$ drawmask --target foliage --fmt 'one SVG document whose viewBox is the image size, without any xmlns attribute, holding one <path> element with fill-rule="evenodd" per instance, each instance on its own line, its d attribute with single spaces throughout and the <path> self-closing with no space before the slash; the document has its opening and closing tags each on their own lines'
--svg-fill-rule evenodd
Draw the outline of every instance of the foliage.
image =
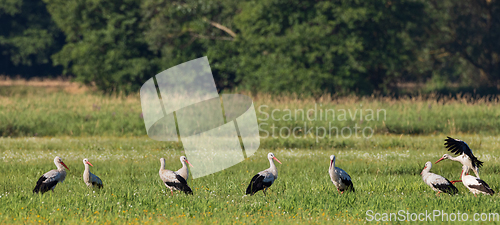
<svg viewBox="0 0 500 225">
<path fill-rule="evenodd" d="M 424 4 L 417 1 L 384 2 L 380 1 L 291 1 L 255 1 L 246 4 L 235 19 L 241 32 L 240 57 L 243 64 L 240 75 L 243 85 L 254 90 L 274 93 L 289 92 L 319 95 L 325 93 L 344 93 L 355 92 L 363 94 L 371 93 L 375 90 L 385 89 L 401 75 L 407 72 L 407 68 L 415 60 L 417 51 L 426 35 L 425 28 L 427 23 Z"/>
<path fill-rule="evenodd" d="M 476 1 L 432 1 L 432 5 L 435 10 L 441 12 L 448 12 L 439 18 L 442 24 L 439 28 L 439 35 L 442 39 L 438 42 L 438 46 L 443 48 L 448 53 L 454 55 L 458 55 L 474 67 L 478 71 L 476 75 L 472 76 L 475 80 L 471 82 L 484 86 L 498 86 L 500 71 L 500 45 L 498 44 L 500 23 L 500 18 L 498 15 L 500 8 L 500 1 L 480 0 Z"/>
<path fill-rule="evenodd" d="M 41 1 L 5 0 L 0 2 L 0 19 L 2 22 L 0 29 L 0 59 L 2 62 L 2 67 L 0 67 L 0 74 L 7 74 L 22 75 L 26 77 L 46 75 L 58 75 L 62 72 L 60 67 L 52 67 L 51 55 L 55 53 L 61 49 L 64 43 L 64 35 L 52 20 L 50 15 L 45 8 L 45 4 Z"/>
<path fill-rule="evenodd" d="M 145 29 L 144 36 L 150 50 L 157 54 L 158 58 L 155 62 L 159 68 L 163 70 L 190 60 L 204 56 L 208 56 L 218 89 L 230 88 L 234 88 L 237 83 L 235 80 L 235 73 L 238 63 L 236 45 L 232 36 L 226 32 L 216 27 L 212 24 L 222 25 L 230 30 L 233 29 L 233 18 L 236 14 L 234 13 L 240 9 L 239 3 L 229 0 L 213 0 L 203 1 L 189 0 L 185 1 L 165 0 L 149 0 L 141 2 L 141 12 Z"/>
<path fill-rule="evenodd" d="M 0 19 L 7 22 L 0 29 L 0 48 L 3 59 L 11 62 L 0 73 L 21 74 L 39 70 L 41 74 L 51 73 L 57 76 L 62 66 L 64 73 L 87 85 L 94 86 L 107 93 L 118 92 L 135 93 L 144 81 L 165 69 L 202 56 L 208 56 L 217 86 L 221 90 L 245 89 L 255 94 L 261 92 L 276 94 L 295 93 L 300 95 L 318 97 L 324 94 L 370 94 L 374 92 L 389 94 L 398 91 L 398 82 L 432 83 L 427 88 L 442 90 L 459 85 L 464 90 L 483 88 L 498 90 L 499 73 L 498 62 L 500 47 L 497 43 L 500 20 L 497 15 L 499 0 L 461 1 L 446 0 L 360 1 L 299 1 L 265 0 L 245 1 L 217 0 L 198 1 L 194 0 L 131 0 L 119 1 L 85 0 L 75 1 L 47 0 L 39 1 L 5 0 L 0 3 Z M 40 67 L 51 64 L 50 55 L 56 67 L 40 71 Z"/>
<path fill-rule="evenodd" d="M 53 56 L 56 64 L 63 65 L 66 73 L 74 74 L 77 81 L 87 84 L 91 84 L 106 92 L 124 92 L 137 91 L 145 79 L 150 77 L 155 68 L 151 66 L 150 61 L 152 57 L 142 35 L 140 20 L 139 2 L 135 0 L 117 1 L 79 1 L 45 0 L 48 9 L 54 20 L 66 35 L 67 43 L 60 52 Z"/>
</svg>

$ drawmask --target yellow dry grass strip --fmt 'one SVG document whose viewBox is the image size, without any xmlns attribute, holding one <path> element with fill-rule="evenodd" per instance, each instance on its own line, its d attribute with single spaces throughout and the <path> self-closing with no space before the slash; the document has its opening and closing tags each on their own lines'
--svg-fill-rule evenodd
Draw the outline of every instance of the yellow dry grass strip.
<svg viewBox="0 0 500 225">
<path fill-rule="evenodd" d="M 21 78 L 15 78 L 13 79 L 4 75 L 0 75 L 0 87 L 20 86 L 37 87 L 46 88 L 48 92 L 53 91 L 62 90 L 67 93 L 74 94 L 83 94 L 89 90 L 89 88 L 83 85 L 76 82 L 72 82 L 70 79 L 61 77 L 55 78 L 37 78 L 37 77 L 29 79 L 29 80 Z"/>
</svg>

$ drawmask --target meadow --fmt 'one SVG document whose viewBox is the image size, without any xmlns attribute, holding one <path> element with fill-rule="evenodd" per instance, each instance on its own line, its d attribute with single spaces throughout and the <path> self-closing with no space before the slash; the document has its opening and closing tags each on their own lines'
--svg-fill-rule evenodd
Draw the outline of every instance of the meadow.
<svg viewBox="0 0 500 225">
<path fill-rule="evenodd" d="M 442 195 L 437 197 L 434 192 L 422 182 L 420 172 L 425 162 L 438 160 L 446 151 L 442 145 L 445 136 L 385 136 L 381 135 L 340 148 L 324 149 L 310 149 L 264 148 L 241 163 L 218 173 L 188 181 L 195 193 L 191 197 L 179 192 L 171 196 L 158 177 L 159 158 L 164 157 L 167 161 L 167 168 L 176 169 L 180 167 L 178 156 L 184 154 L 180 148 L 145 138 L 103 138 L 99 137 L 83 138 L 0 138 L 1 159 L 0 170 L 4 172 L 0 184 L 0 220 L 4 223 L 57 223 L 61 222 L 110 224 L 185 223 L 283 223 L 287 222 L 328 224 L 334 222 L 365 223 L 367 210 L 383 213 L 403 210 L 414 213 L 436 210 L 442 210 L 449 213 L 466 212 L 472 220 L 472 213 L 497 213 L 500 205 L 498 195 L 474 197 L 461 183 L 455 184 L 460 192 L 455 196 Z M 467 140 L 485 164 L 480 176 L 497 192 L 500 181 L 497 147 L 500 137 L 484 137 L 467 135 L 462 137 Z M 278 166 L 279 176 L 265 197 L 261 192 L 253 196 L 245 196 L 244 192 L 252 175 L 269 166 L 265 157 L 270 150 L 284 163 Z M 55 167 L 52 162 L 55 155 L 61 156 L 70 169 L 65 182 L 57 185 L 54 193 L 35 195 L 31 193 L 37 179 L 45 172 Z M 340 195 L 331 183 L 327 172 L 330 154 L 337 155 L 337 166 L 346 170 L 352 177 L 357 192 Z M 86 156 L 95 165 L 90 170 L 102 178 L 105 186 L 102 190 L 87 189 L 82 180 L 83 167 L 82 160 Z M 431 171 L 452 179 L 459 179 L 460 165 L 455 162 L 445 161 L 434 166 Z"/>
<path fill-rule="evenodd" d="M 342 128 L 347 127 L 354 133 L 354 128 L 359 126 L 358 135 L 365 129 L 365 134 L 410 134 L 415 135 L 446 134 L 450 135 L 462 133 L 489 135 L 500 135 L 500 96 L 475 96 L 468 94 L 453 96 L 444 96 L 431 94 L 401 97 L 381 96 L 346 96 L 340 97 L 327 95 L 316 98 L 309 98 L 298 96 L 274 96 L 263 94 L 252 96 L 262 136 L 279 137 L 290 135 L 303 136 L 310 128 L 318 128 L 319 133 L 314 130 L 315 135 L 327 137 L 336 137 L 348 136 L 346 132 L 342 133 Z M 146 136 L 142 114 L 139 94 L 124 95 L 101 95 L 96 91 L 82 88 L 75 84 L 67 86 L 65 82 L 48 87 L 22 85 L 2 86 L 0 81 L 0 136 L 9 137 L 56 136 Z M 309 140 L 303 143 L 288 143 L 286 139 L 275 138 L 280 144 L 289 147 L 308 147 Z M 326 140 L 321 140 L 329 146 L 335 143 Z M 306 134 L 313 139 L 317 137 Z"/>
<path fill-rule="evenodd" d="M 460 192 L 454 196 L 443 194 L 437 196 L 422 180 L 420 174 L 426 161 L 434 162 L 447 152 L 443 145 L 446 135 L 466 140 L 480 160 L 484 161 L 484 167 L 480 170 L 481 176 L 497 193 L 500 185 L 499 146 L 500 138 L 498 116 L 500 112 L 497 96 L 474 98 L 470 96 L 433 98 L 421 96 L 398 99 L 387 97 L 326 97 L 318 99 L 307 99 L 291 96 L 286 97 L 254 96 L 254 106 L 268 105 L 262 110 L 270 116 L 275 108 L 275 118 L 283 118 L 287 113 L 285 109 L 310 109 L 316 106 L 337 109 L 386 109 L 387 115 L 385 120 L 363 121 L 359 119 L 334 122 L 341 127 L 362 124 L 373 128 L 374 134 L 369 138 L 336 136 L 321 138 L 301 133 L 295 135 L 262 138 L 260 149 L 252 156 L 231 168 L 200 178 L 187 180 L 195 194 L 188 196 L 178 192 L 172 197 L 158 176 L 161 156 L 167 160 L 167 169 L 177 170 L 180 166 L 179 156 L 183 155 L 182 144 L 174 142 L 158 142 L 147 137 L 140 114 L 139 96 L 107 96 L 59 88 L 21 86 L 17 87 L 0 87 L 0 170 L 3 176 L 0 180 L 0 220 L 2 224 L 39 223 L 155 224 L 262 223 L 270 224 L 297 223 L 329 224 L 336 222 L 355 224 L 367 223 L 367 210 L 380 213 L 397 213 L 400 209 L 412 213 L 423 213 L 438 210 L 448 213 L 467 213 L 470 221 L 475 213 L 499 213 L 500 204 L 498 195 L 474 197 L 461 183 L 455 183 Z M 283 164 L 277 164 L 279 176 L 265 197 L 261 192 L 253 196 L 245 196 L 244 192 L 252 176 L 270 165 L 265 156 L 272 151 Z M 54 193 L 35 195 L 31 192 L 38 178 L 45 172 L 54 168 L 53 159 L 56 155 L 61 157 L 70 169 L 64 183 L 58 184 Z M 352 177 L 356 192 L 339 195 L 328 175 L 329 157 L 332 153 L 337 156 L 337 166 L 347 171 Z M 102 190 L 89 189 L 82 182 L 83 158 L 88 158 L 93 165 L 90 170 L 105 182 Z M 433 166 L 431 171 L 454 180 L 459 179 L 461 168 L 460 163 L 445 161 Z M 264 120 L 264 114 L 257 111 L 260 123 L 272 121 L 276 126 L 292 128 L 306 122 L 314 126 L 324 126 L 325 120 Z"/>
</svg>

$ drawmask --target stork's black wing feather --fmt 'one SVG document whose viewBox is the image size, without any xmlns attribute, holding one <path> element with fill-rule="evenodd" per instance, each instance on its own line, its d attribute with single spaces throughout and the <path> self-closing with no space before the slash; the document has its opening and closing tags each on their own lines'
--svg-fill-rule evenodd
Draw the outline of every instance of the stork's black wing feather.
<svg viewBox="0 0 500 225">
<path fill-rule="evenodd" d="M 348 190 L 354 192 L 355 192 L 355 191 L 352 181 L 349 179 L 342 179 L 341 177 L 341 182 L 345 184 L 346 186 L 346 190 Z M 339 191 L 343 191 L 345 190 L 341 190 Z"/>
<path fill-rule="evenodd" d="M 470 188 L 473 188 L 487 193 L 491 195 L 493 195 L 495 193 L 489 186 L 486 182 L 480 179 L 477 179 L 477 181 L 481 184 L 479 185 L 469 185 Z"/>
<path fill-rule="evenodd" d="M 176 179 L 180 182 L 165 182 L 166 185 L 176 188 L 178 190 L 180 190 L 187 194 L 193 194 L 192 190 L 187 184 L 186 180 L 181 176 L 177 174 L 176 175 Z"/>
<path fill-rule="evenodd" d="M 446 140 L 445 138 L 445 146 L 448 150 L 449 151 L 456 154 L 457 155 L 464 154 L 468 156 L 471 160 L 472 162 L 472 166 L 479 168 L 482 166 L 483 162 L 478 160 L 473 154 L 472 151 L 467 144 L 467 143 L 461 140 L 452 138 L 448 136 Z"/>
<path fill-rule="evenodd" d="M 58 182 L 59 181 L 55 180 L 51 182 L 44 182 L 47 178 L 43 175 L 42 175 L 37 182 L 37 183 L 34 189 L 33 188 L 33 193 L 39 193 L 39 192 L 43 194 L 44 193 L 50 190 L 51 190 L 51 188 L 55 186 Z"/>
<path fill-rule="evenodd" d="M 247 186 L 246 194 L 250 194 L 252 195 L 256 193 L 257 191 L 262 190 L 264 189 L 264 185 L 263 181 L 265 177 L 259 174 L 256 174 L 252 179 L 248 187 Z"/>
<path fill-rule="evenodd" d="M 103 188 L 103 184 L 102 183 L 92 182 L 92 186 L 98 187 L 99 189 Z"/>
<path fill-rule="evenodd" d="M 434 188 L 435 188 L 441 191 L 441 192 L 450 194 L 454 195 L 454 194 L 458 193 L 458 189 L 447 179 L 446 178 L 444 179 L 448 182 L 447 183 L 441 184 L 432 184 Z"/>
</svg>

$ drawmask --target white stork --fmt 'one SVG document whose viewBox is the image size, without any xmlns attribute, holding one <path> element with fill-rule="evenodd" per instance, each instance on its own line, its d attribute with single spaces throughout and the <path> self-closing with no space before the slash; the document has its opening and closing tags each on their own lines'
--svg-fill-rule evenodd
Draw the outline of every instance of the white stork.
<svg viewBox="0 0 500 225">
<path fill-rule="evenodd" d="M 248 187 L 247 186 L 246 194 L 254 195 L 254 194 L 260 190 L 263 190 L 264 195 L 266 196 L 266 191 L 273 183 L 277 178 L 278 176 L 278 172 L 273 160 L 273 159 L 277 161 L 278 163 L 282 164 L 274 155 L 273 153 L 268 153 L 268 159 L 270 164 L 270 168 L 267 169 L 260 172 L 253 177 Z"/>
<path fill-rule="evenodd" d="M 160 159 L 161 165 L 159 172 L 159 175 L 161 179 L 164 183 L 166 187 L 170 189 L 171 191 L 172 197 L 173 195 L 173 190 L 178 190 L 182 191 L 187 194 L 193 194 L 192 190 L 191 189 L 188 185 L 186 179 L 184 179 L 181 175 L 176 172 L 168 170 L 165 169 L 165 160 L 166 159 L 162 158 Z"/>
<path fill-rule="evenodd" d="M 181 155 L 180 160 L 183 166 L 178 171 L 177 169 L 177 174 L 178 174 L 184 178 L 187 182 L 189 175 L 189 170 L 187 165 L 185 164 L 187 163 L 192 167 L 193 167 L 191 163 L 187 160 L 186 156 L 182 156 Z"/>
<path fill-rule="evenodd" d="M 42 194 L 50 190 L 54 191 L 55 186 L 60 182 L 64 181 L 66 176 L 66 172 L 65 168 L 69 170 L 69 168 L 65 165 L 60 157 L 56 156 L 54 159 L 54 164 L 55 164 L 57 168 L 56 170 L 52 170 L 42 175 L 37 182 L 35 188 L 33 189 L 33 193 L 42 193 Z"/>
<path fill-rule="evenodd" d="M 490 188 L 486 182 L 478 178 L 471 175 L 467 175 L 466 173 L 469 169 L 465 164 L 462 168 L 462 173 L 461 177 L 463 185 L 466 187 L 473 193 L 476 198 L 476 194 L 480 194 L 481 193 L 485 195 L 493 195 L 495 192 Z"/>
<path fill-rule="evenodd" d="M 444 159 L 449 159 L 455 161 L 461 162 L 463 166 L 464 165 L 465 165 L 470 169 L 472 169 L 477 177 L 479 178 L 478 168 L 482 167 L 483 162 L 478 160 L 473 154 L 471 149 L 469 147 L 466 142 L 463 141 L 458 139 L 454 139 L 448 136 L 446 140 L 445 138 L 445 145 L 449 152 L 450 151 L 456 154 L 456 155 L 461 154 L 460 156 L 456 157 L 451 157 L 451 156 L 447 154 L 443 155 L 443 157 L 436 162 L 436 163 Z M 468 174 L 469 170 L 465 172 Z"/>
<path fill-rule="evenodd" d="M 445 145 L 447 149 L 453 153 L 458 154 L 462 154 L 456 157 L 453 157 L 447 154 L 444 154 L 443 157 L 436 161 L 435 164 L 445 159 L 450 159 L 450 160 L 459 162 L 463 165 L 465 165 L 470 169 L 466 171 L 466 174 L 469 174 L 469 170 L 472 169 L 476 176 L 480 179 L 478 168 L 482 166 L 483 162 L 478 160 L 473 154 L 472 151 L 467 144 L 463 141 L 458 139 L 454 139 L 448 136 L 445 140 Z M 452 184 L 458 182 L 463 182 L 460 180 L 451 181 Z"/>
<path fill-rule="evenodd" d="M 336 167 L 335 168 L 335 163 L 336 157 L 333 155 L 330 156 L 330 161 L 329 174 L 332 182 L 340 193 L 343 194 L 344 191 L 349 190 L 353 192 L 355 192 L 355 190 L 352 182 L 350 177 L 347 172 L 346 173 L 343 169 Z"/>
<path fill-rule="evenodd" d="M 470 168 L 472 168 L 469 166 L 472 166 L 471 162 L 467 156 L 460 156 L 454 157 L 448 154 L 444 154 L 440 159 L 435 162 L 435 164 L 443 160 L 448 159 L 454 161 L 459 162 L 463 165 L 467 165 L 469 169 Z M 457 182 L 463 182 L 460 180 L 452 180 L 451 183 L 453 184 Z M 477 176 L 477 170 L 473 170 L 476 174 Z M 469 174 L 469 171 L 466 171 L 466 174 Z"/>
<path fill-rule="evenodd" d="M 436 195 L 438 195 L 442 192 L 447 193 L 452 195 L 457 194 L 458 190 L 450 181 L 443 177 L 439 175 L 430 172 L 430 171 L 432 167 L 432 163 L 429 161 L 425 163 L 425 166 L 421 173 L 422 178 L 424 182 L 425 183 L 434 190 L 438 192 Z"/>
<path fill-rule="evenodd" d="M 93 166 L 86 157 L 84 160 L 83 158 L 83 163 L 85 167 L 85 169 L 83 175 L 83 179 L 85 183 L 88 187 L 94 187 L 103 188 L 103 184 L 100 178 L 90 172 L 89 165 L 92 166 Z"/>
</svg>

